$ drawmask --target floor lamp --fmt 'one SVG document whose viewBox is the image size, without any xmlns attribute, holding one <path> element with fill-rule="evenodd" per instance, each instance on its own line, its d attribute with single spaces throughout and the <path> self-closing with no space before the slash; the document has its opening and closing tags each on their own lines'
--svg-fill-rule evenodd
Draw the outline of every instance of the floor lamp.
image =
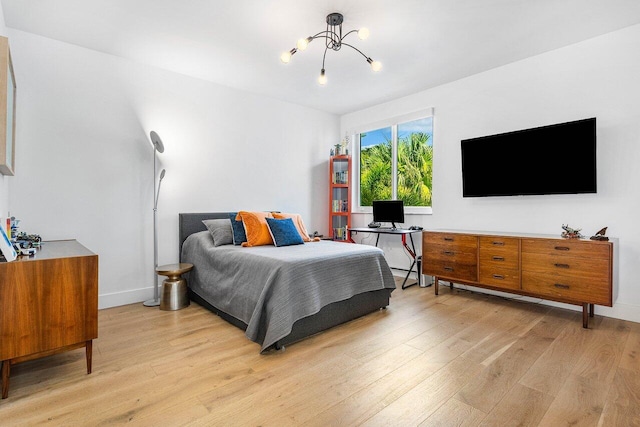
<svg viewBox="0 0 640 427">
<path fill-rule="evenodd" d="M 157 220 L 157 207 L 161 183 L 165 175 L 165 169 L 161 170 L 157 186 L 156 188 L 156 178 L 157 174 L 156 167 L 156 161 L 157 153 L 164 153 L 164 146 L 161 139 L 155 131 L 151 131 L 150 135 L 154 150 L 153 176 L 154 182 L 154 196 L 153 219 L 154 252 L 154 268 L 153 272 L 154 290 L 154 298 L 144 302 L 143 305 L 151 307 L 160 305 L 159 291 L 158 286 L 158 277 L 155 269 L 158 267 L 158 243 Z"/>
</svg>

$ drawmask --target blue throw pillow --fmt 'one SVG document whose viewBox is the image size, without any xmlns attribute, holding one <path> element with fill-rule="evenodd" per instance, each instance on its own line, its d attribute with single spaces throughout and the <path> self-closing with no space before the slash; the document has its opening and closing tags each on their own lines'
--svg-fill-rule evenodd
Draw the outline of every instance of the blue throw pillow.
<svg viewBox="0 0 640 427">
<path fill-rule="evenodd" d="M 231 221 L 233 237 L 233 241 L 234 245 L 241 245 L 242 243 L 247 241 L 246 235 L 243 222 L 236 220 L 237 212 L 228 213 Z"/>
<path fill-rule="evenodd" d="M 304 242 L 291 218 L 282 219 L 266 218 L 267 224 L 275 245 L 276 247 L 294 245 L 303 244 Z"/>
</svg>

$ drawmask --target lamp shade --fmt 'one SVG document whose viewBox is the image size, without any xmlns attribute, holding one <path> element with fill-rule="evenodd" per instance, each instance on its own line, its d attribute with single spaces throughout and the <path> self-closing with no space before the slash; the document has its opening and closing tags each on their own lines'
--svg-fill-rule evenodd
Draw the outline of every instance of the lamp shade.
<svg viewBox="0 0 640 427">
<path fill-rule="evenodd" d="M 155 150 L 156 150 L 160 153 L 164 153 L 164 146 L 161 139 L 158 134 L 154 131 L 150 131 L 150 137 Z"/>
</svg>

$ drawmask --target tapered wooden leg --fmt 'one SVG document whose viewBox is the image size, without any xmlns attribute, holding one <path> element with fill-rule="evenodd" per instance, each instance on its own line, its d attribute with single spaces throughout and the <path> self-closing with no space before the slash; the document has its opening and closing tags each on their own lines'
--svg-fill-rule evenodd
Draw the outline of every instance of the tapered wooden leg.
<svg viewBox="0 0 640 427">
<path fill-rule="evenodd" d="M 92 371 L 92 340 L 90 340 L 86 342 L 86 358 L 87 370 L 87 374 L 90 374 Z"/>
<path fill-rule="evenodd" d="M 10 368 L 11 362 L 10 360 L 5 360 L 1 362 L 2 368 L 1 367 L 2 375 L 2 399 L 6 399 L 8 397 L 9 385 Z"/>
<path fill-rule="evenodd" d="M 589 317 L 588 312 L 589 307 L 588 309 L 589 304 L 588 303 L 584 303 L 582 304 L 583 308 L 583 316 L 582 314 L 583 320 L 583 328 L 588 328 L 588 321 Z"/>
<path fill-rule="evenodd" d="M 594 317 L 594 304 L 592 303 L 590 304 L 589 305 L 589 315 L 590 317 Z"/>
<path fill-rule="evenodd" d="M 439 281 L 438 277 L 434 277 L 434 291 L 436 296 L 438 295 L 439 291 Z"/>
</svg>

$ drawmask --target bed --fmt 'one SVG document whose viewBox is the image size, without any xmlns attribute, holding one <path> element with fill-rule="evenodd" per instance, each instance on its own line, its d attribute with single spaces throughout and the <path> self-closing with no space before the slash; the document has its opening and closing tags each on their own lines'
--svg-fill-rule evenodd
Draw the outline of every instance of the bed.
<svg viewBox="0 0 640 427">
<path fill-rule="evenodd" d="M 324 330 L 388 306 L 395 284 L 392 273 L 380 249 L 372 246 L 328 241 L 311 242 L 296 246 L 278 247 L 273 246 L 243 247 L 235 245 L 214 246 L 212 238 L 202 220 L 230 218 L 228 212 L 210 213 L 179 213 L 179 244 L 180 262 L 194 264 L 193 270 L 186 275 L 190 299 L 212 311 L 230 323 L 244 330 L 247 337 L 260 345 L 260 352 L 278 349 Z"/>
</svg>

